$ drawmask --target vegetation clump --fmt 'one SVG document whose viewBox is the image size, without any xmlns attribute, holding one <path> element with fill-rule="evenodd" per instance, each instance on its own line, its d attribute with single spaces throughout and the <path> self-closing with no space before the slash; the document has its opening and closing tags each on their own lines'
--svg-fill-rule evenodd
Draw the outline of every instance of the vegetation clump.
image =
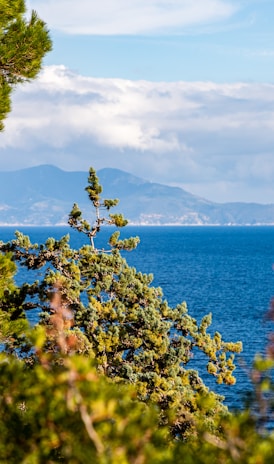
<svg viewBox="0 0 274 464">
<path fill-rule="evenodd" d="M 73 325 L 69 331 L 81 339 L 80 350 L 93 358 L 99 372 L 116 382 L 134 384 L 140 401 L 156 403 L 160 411 L 160 423 L 170 425 L 173 436 L 185 438 L 195 432 L 197 421 L 203 420 L 210 430 L 214 430 L 215 416 L 228 413 L 221 398 L 207 388 L 196 371 L 187 367 L 195 349 L 201 350 L 208 358 L 207 368 L 209 373 L 215 376 L 218 383 L 234 384 L 234 353 L 241 352 L 241 343 L 224 342 L 219 332 L 211 336 L 208 331 L 211 321 L 211 314 L 207 315 L 199 323 L 189 315 L 185 302 L 172 309 L 163 298 L 161 289 L 152 286 L 152 275 L 146 275 L 129 266 L 120 252 L 137 247 L 138 237 L 120 240 L 118 231 L 113 232 L 109 240 L 109 250 L 96 249 L 94 241 L 103 224 L 110 224 L 121 228 L 127 223 L 121 214 L 113 214 L 108 211 L 117 204 L 117 200 L 101 200 L 102 189 L 95 172 L 91 167 L 86 189 L 94 209 L 94 220 L 92 224 L 83 218 L 79 207 L 75 204 L 69 216 L 69 225 L 89 239 L 77 250 L 71 248 L 68 235 L 58 240 L 50 238 L 43 244 L 32 244 L 27 236 L 17 231 L 15 240 L 1 245 L 0 249 L 29 270 L 42 270 L 42 277 L 37 281 L 23 285 L 17 292 L 21 318 L 28 309 L 36 307 L 42 310 L 40 325 L 51 326 L 51 297 L 57 284 L 62 302 L 73 313 Z M 108 217 L 101 216 L 102 209 L 108 213 Z M 48 340 L 48 350 L 54 349 Z"/>
<path fill-rule="evenodd" d="M 26 19 L 26 8 L 24 0 L 0 0 L 0 131 L 4 129 L 3 122 L 11 108 L 11 94 L 15 85 L 22 83 L 37 76 L 41 68 L 42 60 L 45 54 L 51 50 L 52 45 L 46 25 L 37 15 L 35 11 L 32 11 L 30 19 Z"/>
</svg>

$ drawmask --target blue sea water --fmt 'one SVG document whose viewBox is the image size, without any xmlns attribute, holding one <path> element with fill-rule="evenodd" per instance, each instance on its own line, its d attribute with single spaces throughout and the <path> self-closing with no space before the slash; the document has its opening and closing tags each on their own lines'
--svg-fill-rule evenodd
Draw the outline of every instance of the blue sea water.
<svg viewBox="0 0 274 464">
<path fill-rule="evenodd" d="M 267 342 L 267 334 L 274 328 L 264 318 L 274 294 L 274 227 L 160 227 L 142 227 L 128 226 L 121 231 L 121 237 L 139 236 L 141 241 L 136 250 L 125 253 L 126 260 L 139 271 L 154 274 L 153 285 L 161 287 L 170 306 L 175 306 L 182 301 L 186 301 L 191 316 L 200 321 L 203 316 L 211 311 L 213 320 L 210 332 L 220 331 L 225 341 L 243 341 L 243 351 L 237 359 L 237 368 L 235 372 L 237 383 L 234 387 L 216 386 L 213 379 L 206 374 L 203 367 L 205 362 L 202 356 L 195 356 L 190 365 L 198 369 L 208 386 L 226 397 L 226 403 L 231 407 L 241 407 L 245 392 L 250 388 L 249 376 L 253 358 L 256 353 L 263 353 Z M 64 227 L 48 228 L 33 228 L 20 228 L 33 242 L 42 243 L 50 236 L 58 238 L 67 233 L 71 234 L 71 246 L 78 248 L 83 242 L 82 235 Z M 3 226 L 0 230 L 0 240 L 6 241 L 14 237 L 14 228 Z M 98 236 L 97 246 L 104 246 L 112 230 L 105 228 Z M 18 273 L 18 279 L 25 279 L 24 271 Z"/>
</svg>

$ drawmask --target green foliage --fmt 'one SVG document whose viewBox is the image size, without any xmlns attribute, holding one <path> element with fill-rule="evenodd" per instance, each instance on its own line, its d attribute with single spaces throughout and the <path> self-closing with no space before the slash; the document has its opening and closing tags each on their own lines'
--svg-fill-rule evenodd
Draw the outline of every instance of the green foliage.
<svg viewBox="0 0 274 464">
<path fill-rule="evenodd" d="M 10 98 L 11 90 L 12 90 L 10 85 L 8 85 L 3 76 L 0 73 L 0 131 L 3 130 L 4 126 L 2 121 L 10 111 L 11 109 L 11 102 Z"/>
<path fill-rule="evenodd" d="M 253 394 L 247 405 L 246 409 L 235 414 L 230 414 L 224 418 L 219 419 L 219 426 L 222 431 L 221 436 L 217 437 L 210 433 L 204 429 L 204 424 L 200 423 L 201 427 L 197 435 L 197 439 L 193 440 L 186 445 L 181 443 L 175 447 L 173 456 L 174 462 L 183 462 L 187 464 L 210 464 L 214 463 L 239 464 L 272 464 L 273 460 L 274 452 L 273 411 L 274 413 L 274 335 L 272 332 L 269 337 L 265 355 L 256 355 L 250 375 L 253 387 Z M 268 316 L 269 319 L 274 320 L 274 300 Z"/>
<path fill-rule="evenodd" d="M 13 253 L 8 253 L 4 255 L 0 253 L 0 343 L 5 344 L 6 349 L 10 349 L 15 348 L 18 344 L 22 343 L 22 337 L 27 329 L 28 325 L 21 303 L 22 300 L 19 289 L 14 285 L 14 275 L 16 271 L 16 265 L 11 259 Z"/>
<path fill-rule="evenodd" d="M 98 178 L 94 169 L 90 167 L 88 181 L 88 185 L 85 190 L 87 191 L 90 200 L 94 206 L 95 214 L 95 222 L 91 227 L 90 223 L 82 218 L 82 213 L 77 204 L 74 204 L 71 212 L 70 213 L 68 222 L 71 227 L 87 235 L 89 239 L 93 249 L 95 249 L 94 244 L 94 238 L 100 230 L 102 224 L 113 225 L 117 227 L 122 227 L 126 226 L 128 221 L 124 218 L 122 214 L 111 214 L 107 217 L 101 217 L 100 211 L 104 209 L 108 211 L 119 203 L 119 199 L 107 199 L 101 200 L 102 187 L 99 183 Z M 123 247 L 122 242 L 119 242 L 119 246 L 123 248 L 131 249 L 135 248 L 138 243 L 138 239 L 129 242 Z"/>
<path fill-rule="evenodd" d="M 219 437 L 210 432 L 202 420 L 197 425 L 197 434 L 186 443 L 176 440 L 172 442 L 168 438 L 167 428 L 158 426 L 158 412 L 156 407 L 137 400 L 135 389 L 127 385 L 117 385 L 99 373 L 90 357 L 77 354 L 79 340 L 64 327 L 69 315 L 65 307 L 61 307 L 57 292 L 52 307 L 56 310 L 51 317 L 51 326 L 45 329 L 39 326 L 29 331 L 28 335 L 35 351 L 36 363 L 29 369 L 23 361 L 5 353 L 0 354 L 0 463 L 48 463 L 63 462 L 67 463 L 122 464 L 176 464 L 180 462 L 188 464 L 272 464 L 274 449 L 274 436 L 270 434 L 260 434 L 256 429 L 256 423 L 249 411 L 234 415 L 228 415 L 224 418 L 216 417 L 216 424 L 222 432 Z M 50 352 L 46 341 L 50 338 L 55 340 L 55 350 Z M 203 397 L 202 401 L 209 401 Z"/>
<path fill-rule="evenodd" d="M 102 224 L 110 224 L 122 227 L 125 222 L 120 215 L 111 214 L 107 217 L 100 217 L 100 208 L 109 209 L 112 205 L 101 200 L 102 189 L 95 172 L 91 169 L 86 189 L 95 209 L 95 223 L 91 224 L 83 218 L 78 206 L 74 205 L 68 221 L 71 227 L 85 234 L 91 242 L 75 250 L 70 247 L 68 235 L 58 241 L 50 237 L 44 245 L 31 244 L 29 238 L 18 232 L 15 240 L 0 246 L 1 251 L 12 252 L 14 259 L 27 268 L 43 270 L 43 277 L 40 282 L 34 282 L 25 289 L 35 304 L 43 310 L 41 322 L 45 325 L 49 324 L 51 309 L 50 297 L 57 285 L 62 301 L 73 311 L 74 327 L 71 331 L 78 330 L 86 339 L 85 348 L 81 347 L 81 352 L 91 353 L 95 359 L 98 371 L 117 382 L 135 384 L 139 399 L 145 402 L 151 401 L 160 408 L 160 424 L 168 424 L 174 436 L 185 438 L 194 434 L 201 420 L 212 433 L 218 433 L 215 423 L 216 417 L 226 415 L 227 411 L 220 396 L 208 390 L 196 371 L 188 367 L 196 349 L 202 351 L 208 359 L 207 371 L 215 377 L 218 383 L 234 384 L 235 380 L 233 373 L 235 368 L 233 354 L 241 351 L 241 343 L 230 343 L 223 341 L 220 333 L 215 333 L 212 337 L 207 330 L 211 323 L 211 315 L 205 316 L 200 324 L 189 315 L 185 302 L 172 309 L 163 298 L 161 289 L 151 286 L 153 276 L 144 274 L 129 266 L 119 250 L 128 250 L 137 246 L 138 238 L 119 240 L 119 232 L 114 232 L 109 241 L 110 249 L 106 252 L 95 248 L 94 240 Z"/>
<path fill-rule="evenodd" d="M 46 335 L 45 331 L 37 330 L 31 332 L 38 362 L 30 369 L 26 369 L 24 362 L 6 354 L 0 355 L 0 374 L 1 378 L 0 393 L 0 463 L 33 463 L 50 462 L 114 464 L 118 462 L 122 464 L 143 462 L 162 463 L 170 456 L 170 451 L 165 442 L 165 431 L 157 428 L 157 411 L 136 400 L 134 389 L 124 386 L 117 387 L 96 372 L 92 361 L 87 357 L 71 353 L 51 353 L 43 351 Z M 55 340 L 59 347 L 64 348 L 59 339 Z M 68 343 L 64 346 L 69 347 Z"/>
<path fill-rule="evenodd" d="M 89 198 L 93 204 L 95 208 L 100 206 L 100 195 L 102 192 L 102 187 L 99 183 L 98 176 L 97 178 L 96 171 L 92 168 L 90 168 L 89 173 L 88 181 L 88 185 L 85 190 L 87 191 Z"/>
<path fill-rule="evenodd" d="M 257 424 L 257 429 L 264 433 L 270 423 L 273 429 L 274 411 L 274 332 L 269 334 L 268 341 L 264 356 L 258 353 L 255 357 L 251 374 L 251 378 L 254 387 L 252 401 L 252 412 Z M 274 320 L 274 300 L 272 300 L 271 307 L 266 317 L 273 322 Z"/>
<path fill-rule="evenodd" d="M 186 464 L 272 464 L 274 453 L 274 438 L 273 434 L 269 433 L 262 435 L 256 429 L 256 423 L 248 410 L 241 413 L 227 416 L 225 420 L 221 420 L 219 425 L 222 430 L 222 437 L 217 437 L 201 429 L 197 439 L 185 444 L 180 443 L 173 451 L 172 462 L 182 462 Z"/>
<path fill-rule="evenodd" d="M 100 250 L 93 244 L 102 223 L 116 225 L 111 214 L 106 218 L 100 216 L 100 208 L 108 211 L 117 204 L 116 200 L 101 201 L 101 189 L 95 171 L 90 170 L 88 193 L 96 212 L 95 224 L 91 224 L 83 218 L 79 207 L 75 204 L 70 215 L 70 225 L 87 236 L 88 242 L 77 250 L 71 249 L 68 235 L 58 240 L 50 237 L 43 245 L 32 244 L 30 238 L 17 231 L 15 240 L 0 244 L 0 342 L 7 344 L 0 355 L 0 463 L 52 463 L 56 462 L 112 464 L 174 464 L 180 462 L 187 464 L 271 464 L 274 456 L 274 435 L 267 430 L 274 404 L 273 397 L 274 337 L 270 338 L 265 357 L 257 356 L 252 373 L 254 387 L 254 399 L 249 408 L 238 414 L 229 414 L 220 397 L 206 387 L 196 371 L 188 366 L 196 350 L 201 350 L 208 359 L 207 368 L 219 383 L 234 384 L 234 353 L 241 351 L 241 343 L 224 342 L 220 333 L 210 334 L 211 314 L 204 316 L 200 323 L 190 316 L 184 302 L 172 309 L 162 297 L 161 289 L 152 286 L 152 276 L 138 272 L 128 264 L 119 251 L 135 248 L 138 238 L 120 240 L 119 231 L 114 231 L 109 240 L 109 251 Z M 15 261 L 31 270 L 38 270 L 43 279 L 17 287 L 14 283 Z M 35 328 L 29 330 L 24 313 L 34 307 L 43 309 L 40 322 Z"/>
<path fill-rule="evenodd" d="M 10 95 L 14 85 L 36 77 L 41 68 L 42 60 L 45 54 L 50 51 L 52 46 L 48 31 L 44 22 L 38 18 L 37 14 L 33 11 L 29 20 L 26 19 L 25 14 L 26 9 L 24 0 L 0 0 L 0 130 L 3 130 L 3 121 L 10 109 Z"/>
</svg>

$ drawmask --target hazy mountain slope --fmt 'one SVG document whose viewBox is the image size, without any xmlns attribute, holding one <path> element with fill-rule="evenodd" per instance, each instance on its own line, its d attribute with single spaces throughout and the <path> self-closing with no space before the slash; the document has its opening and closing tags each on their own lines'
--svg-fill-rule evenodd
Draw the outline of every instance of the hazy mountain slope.
<svg viewBox="0 0 274 464">
<path fill-rule="evenodd" d="M 75 195 L 84 197 L 83 190 L 87 177 L 87 173 L 83 172 L 67 172 L 53 166 L 46 165 L 14 171 L 0 172 L 0 203 L 6 202 L 13 205 L 20 203 L 31 202 L 38 199 L 52 198 L 56 200 L 67 201 L 75 201 Z"/>
<path fill-rule="evenodd" d="M 66 223 L 67 219 L 67 215 L 72 206 L 73 202 L 82 202 L 86 201 L 86 195 L 84 191 L 87 177 L 87 173 L 83 172 L 69 172 L 63 171 L 53 166 L 45 165 L 16 171 L 0 172 L 0 224 L 29 224 L 33 225 L 48 224 Z"/>
<path fill-rule="evenodd" d="M 239 203 L 218 204 L 199 197 L 177 187 L 172 187 L 156 183 L 152 183 L 128 173 L 117 169 L 106 168 L 98 171 L 99 180 L 103 186 L 103 198 L 120 198 L 120 203 L 116 210 L 122 212 L 132 223 L 155 224 L 269 224 L 274 223 L 274 205 L 266 205 Z M 68 214 L 74 202 L 78 203 L 87 215 L 90 211 L 88 198 L 84 189 L 87 184 L 88 172 L 67 172 L 53 166 L 46 165 L 9 172 L 0 172 L 0 225 L 6 224 L 51 225 L 66 223 Z"/>
</svg>

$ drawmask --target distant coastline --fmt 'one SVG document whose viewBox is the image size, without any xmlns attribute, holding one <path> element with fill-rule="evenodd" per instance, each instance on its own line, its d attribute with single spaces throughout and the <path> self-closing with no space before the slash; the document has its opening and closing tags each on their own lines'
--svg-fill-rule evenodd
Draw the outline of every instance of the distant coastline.
<svg viewBox="0 0 274 464">
<path fill-rule="evenodd" d="M 160 224 L 154 223 L 141 223 L 129 222 L 126 227 L 187 227 L 195 227 L 199 228 L 216 227 L 216 228 L 221 227 L 225 227 L 229 228 L 234 227 L 274 227 L 274 223 L 264 223 L 248 224 L 250 223 L 242 224 L 197 224 L 167 223 Z M 11 223 L 0 223 L 0 228 L 8 227 L 9 228 L 14 228 L 18 227 L 25 228 L 51 228 L 66 227 L 70 230 L 68 223 L 45 224 L 41 224 Z M 103 228 L 114 227 L 116 226 L 104 226 Z"/>
<path fill-rule="evenodd" d="M 150 182 L 118 169 L 104 168 L 97 172 L 100 183 L 103 187 L 103 198 L 119 198 L 119 203 L 114 212 L 123 214 L 132 226 L 210 226 L 263 226 L 274 225 L 274 204 L 240 203 L 216 203 L 192 194 L 181 188 Z M 78 204 L 83 213 L 83 217 L 87 217 L 92 223 L 91 212 L 91 206 L 85 190 L 87 182 L 87 173 L 83 172 L 64 171 L 54 166 L 43 165 L 18 171 L 0 172 L 0 227 L 31 227 L 35 226 L 52 227 L 59 227 L 67 225 L 68 215 L 74 203 Z"/>
</svg>

